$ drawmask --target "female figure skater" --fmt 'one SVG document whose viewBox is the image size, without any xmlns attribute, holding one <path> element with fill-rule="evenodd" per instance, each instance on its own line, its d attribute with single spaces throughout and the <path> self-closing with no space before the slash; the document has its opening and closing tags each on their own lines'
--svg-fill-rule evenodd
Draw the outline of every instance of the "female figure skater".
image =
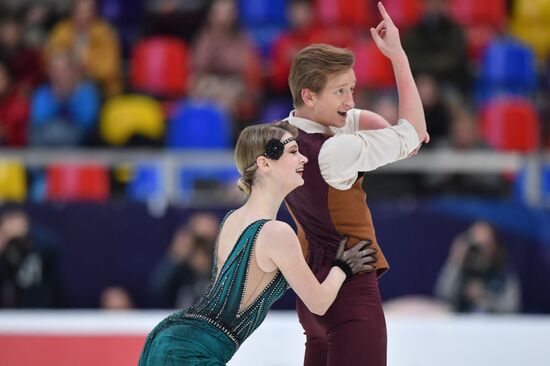
<svg viewBox="0 0 550 366">
<path fill-rule="evenodd" d="M 289 224 L 276 220 L 277 212 L 285 196 L 296 187 L 303 185 L 302 172 L 307 160 L 299 151 L 295 140 L 297 129 L 285 122 L 246 127 L 240 134 L 235 151 L 235 159 L 242 176 L 238 186 L 250 196 L 243 206 L 227 214 L 220 227 L 213 257 L 212 281 L 206 294 L 188 309 L 178 311 L 160 322 L 148 336 L 141 354 L 139 366 L 181 365 L 226 365 L 242 343 L 263 321 L 270 307 L 290 286 L 313 313 L 321 315 L 330 307 L 344 281 L 359 272 L 374 271 L 375 250 L 367 247 L 371 242 L 366 240 L 348 250 L 344 250 L 347 238 L 342 239 L 333 262 L 333 267 L 321 284 L 310 270 L 303 256 L 298 239 Z"/>
</svg>

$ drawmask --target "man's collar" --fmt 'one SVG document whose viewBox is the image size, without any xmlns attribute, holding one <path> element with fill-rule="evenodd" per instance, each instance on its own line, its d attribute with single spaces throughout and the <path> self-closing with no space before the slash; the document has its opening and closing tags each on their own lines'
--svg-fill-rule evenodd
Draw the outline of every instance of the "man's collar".
<svg viewBox="0 0 550 366">
<path fill-rule="evenodd" d="M 314 133 L 333 134 L 333 131 L 328 127 L 308 119 L 303 118 L 294 116 L 296 110 L 292 110 L 287 119 L 290 124 L 308 133 Z"/>
</svg>

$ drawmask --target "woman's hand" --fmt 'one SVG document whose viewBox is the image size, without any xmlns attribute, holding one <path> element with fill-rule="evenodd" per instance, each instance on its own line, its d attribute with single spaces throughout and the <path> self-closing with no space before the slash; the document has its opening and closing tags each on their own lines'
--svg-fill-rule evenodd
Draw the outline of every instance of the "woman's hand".
<svg viewBox="0 0 550 366">
<path fill-rule="evenodd" d="M 376 261 L 376 249 L 367 247 L 372 244 L 372 240 L 361 240 L 353 247 L 347 250 L 345 248 L 348 238 L 346 235 L 341 241 L 336 255 L 335 260 L 340 260 L 348 264 L 353 275 L 362 272 L 373 272 L 376 268 L 374 264 Z"/>
</svg>

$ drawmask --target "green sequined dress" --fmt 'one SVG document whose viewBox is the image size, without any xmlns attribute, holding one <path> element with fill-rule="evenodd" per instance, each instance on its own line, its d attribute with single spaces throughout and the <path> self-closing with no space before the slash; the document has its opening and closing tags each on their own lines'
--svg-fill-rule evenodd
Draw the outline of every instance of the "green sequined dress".
<svg viewBox="0 0 550 366">
<path fill-rule="evenodd" d="M 280 271 L 252 303 L 245 308 L 241 309 L 249 267 L 256 238 L 262 227 L 268 220 L 262 219 L 252 223 L 243 231 L 216 279 L 217 269 L 217 245 L 214 257 L 212 272 L 212 282 L 206 294 L 190 308 L 176 312 L 159 323 L 148 336 L 140 357 L 139 366 L 192 365 L 225 365 L 244 341 L 263 321 L 273 303 L 281 297 L 289 286 Z"/>
</svg>

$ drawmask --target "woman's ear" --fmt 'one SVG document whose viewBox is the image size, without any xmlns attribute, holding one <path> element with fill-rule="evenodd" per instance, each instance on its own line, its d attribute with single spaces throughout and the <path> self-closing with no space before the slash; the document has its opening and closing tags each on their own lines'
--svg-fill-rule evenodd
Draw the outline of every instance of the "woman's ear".
<svg viewBox="0 0 550 366">
<path fill-rule="evenodd" d="M 259 169 L 264 170 L 267 168 L 269 168 L 269 162 L 267 158 L 263 156 L 259 156 L 256 161 L 256 163 Z"/>
</svg>

